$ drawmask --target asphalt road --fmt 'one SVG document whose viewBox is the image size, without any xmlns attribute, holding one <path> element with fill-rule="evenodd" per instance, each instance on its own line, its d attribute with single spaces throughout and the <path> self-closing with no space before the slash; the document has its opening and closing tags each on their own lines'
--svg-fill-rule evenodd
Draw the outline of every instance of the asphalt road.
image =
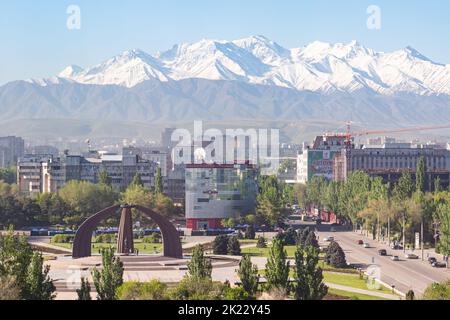
<svg viewBox="0 0 450 320">
<path fill-rule="evenodd" d="M 403 250 L 392 250 L 386 245 L 381 244 L 374 240 L 371 240 L 357 233 L 347 231 L 329 232 L 329 226 L 324 225 L 319 228 L 320 243 L 324 245 L 323 238 L 329 236 L 333 236 L 343 249 L 346 254 L 347 262 L 354 264 L 360 264 L 363 270 L 375 270 L 382 281 L 389 285 L 394 285 L 400 291 L 405 293 L 409 290 L 413 290 L 418 295 L 422 295 L 426 288 L 431 284 L 435 282 L 443 282 L 450 279 L 450 269 L 437 269 L 432 267 L 427 261 L 417 260 L 409 260 L 405 259 Z M 370 243 L 371 248 L 364 248 L 358 244 L 358 239 Z M 386 249 L 389 256 L 378 256 L 378 249 Z M 396 255 L 400 257 L 400 261 L 396 262 L 391 260 L 392 255 Z M 415 251 L 417 255 L 421 256 L 420 252 Z"/>
</svg>

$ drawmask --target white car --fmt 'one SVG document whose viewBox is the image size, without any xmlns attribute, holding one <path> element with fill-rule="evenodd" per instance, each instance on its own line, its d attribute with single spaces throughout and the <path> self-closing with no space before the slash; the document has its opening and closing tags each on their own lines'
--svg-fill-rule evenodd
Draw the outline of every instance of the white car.
<svg viewBox="0 0 450 320">
<path fill-rule="evenodd" d="M 391 259 L 393 261 L 400 261 L 400 260 L 399 256 L 392 256 Z"/>
<path fill-rule="evenodd" d="M 363 244 L 363 247 L 366 248 L 371 248 L 370 244 L 366 242 L 366 243 Z"/>
<path fill-rule="evenodd" d="M 335 241 L 335 238 L 333 237 L 325 237 L 324 240 L 326 242 L 331 242 Z"/>
</svg>

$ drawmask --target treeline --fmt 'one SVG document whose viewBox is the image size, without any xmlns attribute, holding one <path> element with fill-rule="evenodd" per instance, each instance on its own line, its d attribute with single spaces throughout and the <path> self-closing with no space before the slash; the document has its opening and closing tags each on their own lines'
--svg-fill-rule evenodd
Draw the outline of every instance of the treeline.
<svg viewBox="0 0 450 320">
<path fill-rule="evenodd" d="M 178 215 L 180 211 L 174 207 L 172 200 L 164 195 L 159 187 L 152 190 L 145 188 L 139 175 L 137 175 L 129 187 L 124 192 L 119 192 L 110 185 L 108 179 L 100 179 L 100 184 L 94 184 L 84 181 L 70 181 L 56 193 L 46 193 L 32 197 L 20 193 L 16 185 L 0 181 L 0 226 L 6 227 L 11 225 L 18 229 L 29 226 L 40 227 L 60 225 L 75 228 L 89 216 L 107 207 L 120 203 L 129 203 L 147 206 L 159 213 L 169 217 Z M 118 218 L 111 218 L 104 224 L 116 226 Z"/>
<path fill-rule="evenodd" d="M 415 233 L 423 231 L 424 242 L 430 245 L 437 243 L 439 252 L 448 255 L 450 248 L 450 193 L 440 189 L 440 181 L 435 181 L 435 192 L 425 192 L 426 179 L 424 158 L 419 161 L 417 176 L 414 184 L 412 174 L 404 172 L 398 182 L 393 185 L 385 184 L 380 177 L 373 178 L 363 172 L 355 172 L 351 174 L 346 182 L 329 182 L 321 177 L 314 177 L 307 186 L 299 186 L 294 189 L 298 202 L 305 207 L 313 206 L 320 209 L 326 209 L 332 211 L 341 219 L 352 225 L 354 229 L 362 229 L 372 235 L 374 239 L 389 239 L 402 241 L 407 244 L 414 243 Z"/>
</svg>

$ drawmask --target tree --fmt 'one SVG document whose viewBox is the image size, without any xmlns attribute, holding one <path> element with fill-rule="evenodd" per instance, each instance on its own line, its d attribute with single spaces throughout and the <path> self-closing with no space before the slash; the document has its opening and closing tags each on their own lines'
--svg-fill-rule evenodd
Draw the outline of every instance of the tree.
<svg viewBox="0 0 450 320">
<path fill-rule="evenodd" d="M 278 289 L 283 291 L 288 294 L 289 290 L 289 279 L 290 263 L 287 259 L 287 254 L 284 249 L 283 242 L 279 239 L 273 239 L 272 246 L 269 251 L 269 255 L 266 266 L 266 273 L 267 285 L 269 290 L 274 289 Z"/>
<path fill-rule="evenodd" d="M 415 300 L 415 294 L 413 290 L 409 290 L 406 295 L 406 300 L 411 301 Z"/>
<path fill-rule="evenodd" d="M 41 253 L 35 252 L 32 257 L 28 270 L 26 285 L 27 286 L 26 290 L 25 299 L 28 300 L 53 300 L 55 297 L 54 293 L 56 289 L 53 282 L 48 275 L 51 267 L 47 266 L 43 267 L 43 263 L 44 259 Z"/>
<path fill-rule="evenodd" d="M 211 279 L 212 265 L 210 259 L 206 258 L 203 247 L 199 245 L 194 248 L 191 260 L 187 265 L 188 269 L 188 277 L 196 280 L 207 279 Z"/>
<path fill-rule="evenodd" d="M 86 278 L 82 277 L 81 280 L 81 288 L 76 290 L 78 296 L 78 300 L 84 301 L 88 301 L 91 300 L 91 287 L 89 282 Z"/>
<path fill-rule="evenodd" d="M 25 237 L 18 237 L 14 236 L 12 226 L 4 236 L 0 236 L 0 277 L 4 278 L 12 277 L 15 281 L 20 290 L 20 298 L 25 299 L 28 290 L 27 285 L 28 270 L 33 256 L 33 252 Z"/>
<path fill-rule="evenodd" d="M 101 171 L 98 175 L 98 177 L 99 183 L 107 186 L 111 186 L 111 180 L 109 176 L 108 175 L 107 171 Z"/>
<path fill-rule="evenodd" d="M 340 246 L 337 242 L 331 242 L 327 249 L 325 257 L 325 261 L 327 264 L 332 266 L 336 268 L 346 268 L 347 264 L 345 254 L 341 247 Z"/>
<path fill-rule="evenodd" d="M 251 224 L 246 228 L 245 233 L 245 239 L 251 240 L 255 239 L 256 235 L 255 229 L 253 225 Z"/>
<path fill-rule="evenodd" d="M 14 277 L 10 276 L 0 276 L 0 301 L 3 301 L 20 300 L 21 296 L 21 290 Z"/>
<path fill-rule="evenodd" d="M 427 170 L 426 165 L 426 161 L 424 156 L 421 156 L 418 161 L 417 165 L 416 174 L 416 191 L 424 193 L 426 191 L 427 181 L 426 172 Z"/>
<path fill-rule="evenodd" d="M 424 300 L 450 300 L 450 280 L 449 280 L 445 283 L 435 283 L 431 285 L 426 289 L 424 294 L 423 297 Z"/>
<path fill-rule="evenodd" d="M 163 193 L 163 183 L 161 169 L 159 166 L 157 169 L 157 172 L 155 178 L 155 192 L 156 194 L 160 194 Z"/>
<path fill-rule="evenodd" d="M 439 224 L 439 237 L 438 248 L 440 253 L 446 256 L 450 256 L 450 202 L 443 203 L 445 204 L 440 204 L 436 213 L 436 219 Z"/>
<path fill-rule="evenodd" d="M 238 241 L 237 237 L 233 236 L 234 237 L 229 237 L 228 242 L 227 251 L 229 255 L 236 256 L 241 255 L 241 249 L 239 239 Z"/>
<path fill-rule="evenodd" d="M 258 267 L 252 264 L 250 256 L 244 256 L 241 260 L 239 265 L 238 276 L 239 276 L 242 288 L 247 292 L 249 296 L 254 297 L 258 289 L 259 279 L 258 271 Z"/>
<path fill-rule="evenodd" d="M 216 237 L 213 243 L 213 253 L 217 255 L 226 255 L 228 251 L 228 245 L 229 237 L 226 235 L 220 235 Z"/>
<path fill-rule="evenodd" d="M 15 166 L 11 166 L 13 167 L 4 168 L 0 168 L 0 181 L 3 181 L 8 184 L 15 184 L 17 181 L 17 171 Z"/>
<path fill-rule="evenodd" d="M 410 198 L 412 198 L 411 197 L 415 190 L 415 189 L 410 172 L 404 172 L 400 178 L 397 184 L 395 185 L 393 193 L 394 193 L 394 197 L 399 201 L 404 201 Z"/>
<path fill-rule="evenodd" d="M 143 183 L 141 174 L 138 171 L 133 178 L 132 182 L 131 182 L 130 186 L 139 187 L 140 187 L 144 188 L 144 183 Z"/>
<path fill-rule="evenodd" d="M 99 300 L 117 300 L 117 290 L 123 283 L 123 274 L 124 270 L 123 265 L 119 258 L 115 257 L 114 253 L 114 249 L 110 248 L 105 248 L 101 250 L 102 256 L 102 264 L 103 268 L 100 272 L 95 268 L 92 273 L 93 278 L 95 287 L 98 295 L 97 298 Z"/>
<path fill-rule="evenodd" d="M 319 253 L 317 249 L 313 247 L 304 247 L 299 245 L 295 254 L 295 283 L 294 288 L 295 298 L 298 300 L 321 300 L 328 294 L 328 288 L 323 282 L 322 268 L 318 267 L 319 257 Z"/>
</svg>

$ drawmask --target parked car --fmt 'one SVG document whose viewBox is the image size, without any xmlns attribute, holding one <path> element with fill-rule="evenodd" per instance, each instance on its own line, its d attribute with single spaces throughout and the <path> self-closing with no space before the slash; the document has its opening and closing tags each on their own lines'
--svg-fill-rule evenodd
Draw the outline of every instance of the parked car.
<svg viewBox="0 0 450 320">
<path fill-rule="evenodd" d="M 445 262 L 441 262 L 437 261 L 433 263 L 432 262 L 432 267 L 437 268 L 446 268 L 447 266 Z"/>
<path fill-rule="evenodd" d="M 415 254 L 413 254 L 409 253 L 411 254 L 406 254 L 405 257 L 407 259 L 414 260 L 419 259 L 419 256 Z"/>
<path fill-rule="evenodd" d="M 384 249 L 382 249 L 378 251 L 378 254 L 381 256 L 387 256 L 387 251 Z"/>
<path fill-rule="evenodd" d="M 364 241 L 362 240 L 358 240 L 358 245 L 363 245 L 364 243 Z"/>
<path fill-rule="evenodd" d="M 391 247 L 391 249 L 396 250 L 403 250 L 403 247 L 399 244 L 393 244 Z"/>
<path fill-rule="evenodd" d="M 431 265 L 435 263 L 436 261 L 437 263 L 437 259 L 434 257 L 430 257 L 429 256 L 428 261 Z"/>
<path fill-rule="evenodd" d="M 366 243 L 363 244 L 363 247 L 366 248 L 371 248 L 370 244 L 366 242 Z"/>
<path fill-rule="evenodd" d="M 391 259 L 393 261 L 400 261 L 400 260 L 399 256 L 392 256 Z"/>
<path fill-rule="evenodd" d="M 325 237 L 324 240 L 326 242 L 332 242 L 336 239 L 333 237 Z"/>
</svg>

